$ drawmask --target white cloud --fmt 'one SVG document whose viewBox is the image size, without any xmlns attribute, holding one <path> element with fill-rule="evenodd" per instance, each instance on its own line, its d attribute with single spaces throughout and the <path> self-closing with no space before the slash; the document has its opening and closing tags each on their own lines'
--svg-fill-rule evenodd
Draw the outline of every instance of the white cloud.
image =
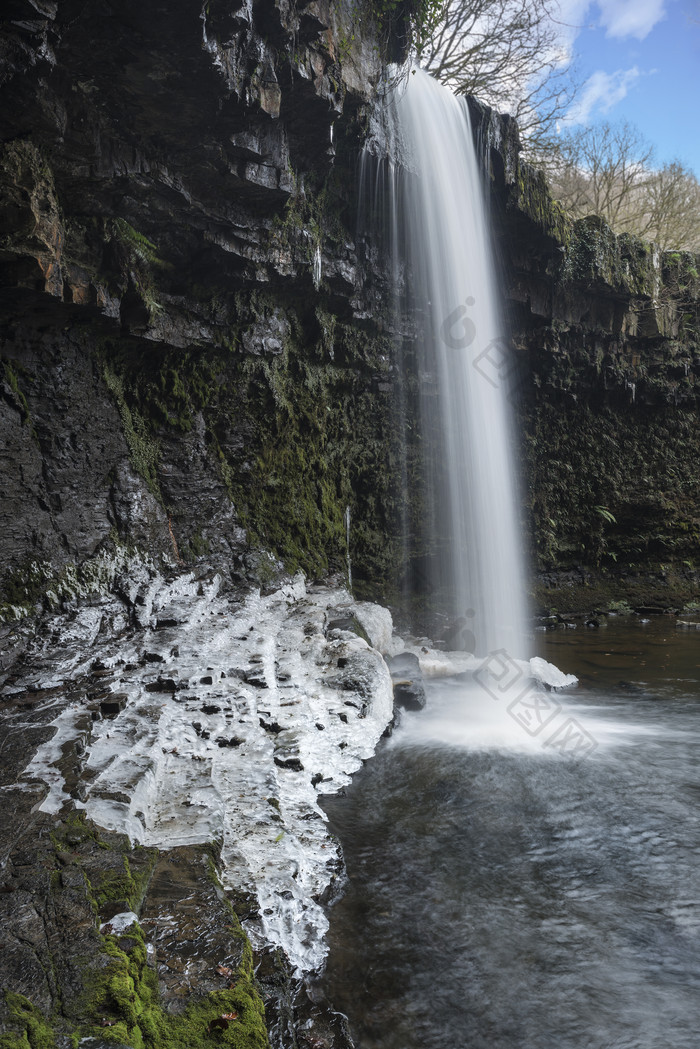
<svg viewBox="0 0 700 1049">
<path fill-rule="evenodd" d="M 611 74 L 599 69 L 587 79 L 576 101 L 564 118 L 562 123 L 567 126 L 589 123 L 594 114 L 603 114 L 608 112 L 627 95 L 629 90 L 643 73 L 635 66 L 627 70 L 618 70 Z"/>
<path fill-rule="evenodd" d="M 635 37 L 640 40 L 644 39 L 655 26 L 659 22 L 665 17 L 665 0 L 597 0 L 600 13 L 600 23 L 606 30 L 606 35 L 615 38 Z"/>
<path fill-rule="evenodd" d="M 589 13 L 591 6 L 591 0 L 558 0 L 558 4 L 552 7 L 553 17 L 553 27 L 556 31 L 557 37 L 555 46 L 561 55 L 562 65 L 571 60 L 576 38 L 582 30 L 593 23 Z"/>
<path fill-rule="evenodd" d="M 555 19 L 559 27 L 559 37 L 562 47 L 570 52 L 573 47 L 577 36 L 582 29 L 598 25 L 606 30 L 606 36 L 622 39 L 629 37 L 644 39 L 655 26 L 666 17 L 666 0 L 594 0 L 558 0 Z"/>
</svg>

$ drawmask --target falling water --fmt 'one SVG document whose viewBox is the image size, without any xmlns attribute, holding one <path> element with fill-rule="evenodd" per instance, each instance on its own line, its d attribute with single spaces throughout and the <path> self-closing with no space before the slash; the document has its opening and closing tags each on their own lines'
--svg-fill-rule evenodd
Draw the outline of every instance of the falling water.
<svg viewBox="0 0 700 1049">
<path fill-rule="evenodd" d="M 399 218 L 399 233 L 391 235 L 392 246 L 401 243 L 409 276 L 409 301 L 419 326 L 417 367 L 420 383 L 420 408 L 426 488 L 425 513 L 434 554 L 431 587 L 444 593 L 444 609 L 454 618 L 462 617 L 478 654 L 504 648 L 512 655 L 523 655 L 524 588 L 517 520 L 517 490 L 511 461 L 508 386 L 511 358 L 498 318 L 484 200 L 466 105 L 417 68 L 408 77 L 408 82 L 395 90 L 387 112 L 388 136 L 404 150 L 414 173 L 405 173 L 399 192 Z"/>
<path fill-rule="evenodd" d="M 345 514 L 344 516 L 346 532 L 346 561 L 348 588 L 352 592 L 352 568 L 350 548 L 351 513 L 351 506 L 346 506 Z"/>
<path fill-rule="evenodd" d="M 414 362 L 411 338 L 397 343 L 398 381 L 420 385 L 421 438 L 408 429 L 415 419 L 413 385 L 402 393 L 407 405 L 404 455 L 411 478 L 416 447 L 427 461 L 427 480 L 417 499 L 433 533 L 433 548 L 450 539 L 437 585 L 453 574 L 457 611 L 471 609 L 476 648 L 493 654 L 477 669 L 443 680 L 426 675 L 426 708 L 406 713 L 396 730 L 357 775 L 345 796 L 327 801 L 332 830 L 340 838 L 348 871 L 347 892 L 332 912 L 325 988 L 363 1049 L 571 1049 L 616 1047 L 694 1049 L 698 1041 L 700 902 L 696 767 L 698 653 L 671 623 L 607 625 L 605 644 L 585 631 L 541 637 L 554 691 L 539 690 L 522 669 L 510 655 L 521 655 L 522 587 L 516 523 L 517 491 L 509 461 L 508 351 L 498 327 L 480 189 L 467 114 L 458 101 L 417 72 L 392 106 L 390 131 L 409 148 L 412 175 L 399 176 L 397 211 L 405 217 L 395 238 L 406 272 L 393 263 L 389 275 L 411 286 L 397 328 L 408 333 L 414 317 L 420 354 Z M 561 658 L 587 674 L 579 693 L 548 661 Z M 456 658 L 419 646 L 423 669 L 436 654 L 455 666 Z M 569 747 L 573 732 L 586 746 Z"/>
</svg>

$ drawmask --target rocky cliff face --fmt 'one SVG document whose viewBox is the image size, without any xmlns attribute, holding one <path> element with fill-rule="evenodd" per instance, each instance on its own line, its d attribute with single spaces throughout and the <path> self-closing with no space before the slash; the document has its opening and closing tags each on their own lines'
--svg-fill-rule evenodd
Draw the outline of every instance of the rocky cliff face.
<svg viewBox="0 0 700 1049">
<path fill-rule="evenodd" d="M 370 26 L 342 4 L 264 4 L 138 7 L 12 0 L 3 15 L 3 150 L 0 162 L 0 303 L 5 317 L 0 378 L 2 616 L 22 615 L 46 595 L 89 590 L 95 559 L 125 543 L 185 564 L 204 558 L 237 580 L 270 580 L 282 563 L 318 576 L 346 571 L 349 553 L 360 591 L 392 594 L 401 549 L 392 324 L 383 262 L 356 231 L 355 167 L 366 115 L 383 64 Z M 489 168 L 506 308 L 516 352 L 511 362 L 525 437 L 522 453 L 527 483 L 524 518 L 541 584 L 582 592 L 574 603 L 596 603 L 585 584 L 612 580 L 638 604 L 674 603 L 692 592 L 699 530 L 697 478 L 698 260 L 613 234 L 595 219 L 571 225 L 549 198 L 543 179 L 520 162 L 514 123 L 472 103 L 475 136 Z M 543 604 L 562 603 L 543 592 Z"/>
<path fill-rule="evenodd" d="M 570 222 L 549 195 L 542 176 L 519 160 L 517 130 L 513 122 L 471 102 L 472 120 L 490 178 L 495 233 L 502 266 L 504 304 L 514 348 L 501 372 L 509 378 L 523 437 L 521 454 L 525 484 L 524 526 L 531 536 L 538 605 L 563 611 L 590 609 L 616 600 L 659 611 L 697 597 L 699 584 L 700 484 L 697 468 L 700 452 L 700 258 L 681 252 L 660 252 L 655 246 L 628 235 L 617 236 L 596 217 Z"/>
<path fill-rule="evenodd" d="M 380 284 L 355 248 L 354 167 L 365 115 L 383 64 L 373 25 L 348 4 L 270 2 L 123 4 L 13 0 L 2 9 L 2 153 L 0 157 L 0 565 L 0 675 L 3 723 L 11 753 L 2 776 L 8 804 L 0 823 L 4 948 L 0 976 L 0 1040 L 4 1047 L 87 1045 L 301 1047 L 350 1045 L 344 1021 L 293 977 L 273 934 L 254 959 L 238 918 L 299 932 L 301 959 L 321 945 L 319 930 L 297 922 L 309 908 L 319 917 L 342 864 L 315 798 L 335 786 L 301 751 L 298 685 L 264 638 L 261 613 L 233 627 L 252 582 L 269 588 L 296 566 L 313 576 L 347 575 L 350 552 L 356 579 L 386 578 L 392 559 L 391 340 L 382 323 Z M 318 671 L 336 698 L 325 724 L 316 684 L 308 692 L 310 743 L 348 771 L 370 753 L 392 711 L 387 667 L 348 611 L 349 596 L 336 589 L 318 617 L 323 659 L 306 650 L 315 631 L 308 606 L 274 596 L 299 633 L 284 651 Z M 103 800 L 109 810 L 133 804 L 136 821 L 146 821 L 161 778 L 166 807 L 175 801 L 167 762 L 181 761 L 186 823 L 207 795 L 215 819 L 229 810 L 215 766 L 253 777 L 230 788 L 246 811 L 235 816 L 230 850 L 213 824 L 178 841 L 142 840 L 129 825 L 86 810 L 88 785 L 99 778 L 88 762 L 120 721 L 128 782 L 117 784 L 109 742 Z M 193 616 L 152 611 L 160 585 L 191 597 Z M 364 754 L 351 758 L 379 693 L 388 706 Z M 183 688 L 188 618 L 204 627 L 213 654 L 192 634 L 188 696 Z M 377 691 L 353 656 L 353 646 L 369 654 L 387 686 Z M 259 875 L 275 869 L 282 879 L 264 905 L 255 896 Z M 246 639 L 259 647 L 247 669 L 228 666 Z M 127 665 L 147 672 L 130 699 L 121 682 Z M 142 704 L 145 716 L 135 736 L 133 716 Z M 222 605 L 202 607 L 220 589 Z M 150 652 L 126 655 L 132 641 Z M 309 865 L 322 879 L 310 885 Z"/>
<path fill-rule="evenodd" d="M 387 468 L 390 419 L 390 356 L 377 302 L 354 246 L 354 165 L 365 112 L 383 67 L 372 24 L 342 4 L 245 3 L 92 5 L 14 0 L 3 9 L 3 150 L 0 162 L 0 298 L 4 316 L 0 411 L 2 600 L 26 608 L 76 565 L 121 541 L 186 563 L 203 556 L 242 579 L 274 576 L 274 563 L 258 555 L 262 549 L 313 575 L 346 570 L 346 510 L 350 507 L 356 580 L 386 573 L 391 557 L 391 470 Z"/>
</svg>

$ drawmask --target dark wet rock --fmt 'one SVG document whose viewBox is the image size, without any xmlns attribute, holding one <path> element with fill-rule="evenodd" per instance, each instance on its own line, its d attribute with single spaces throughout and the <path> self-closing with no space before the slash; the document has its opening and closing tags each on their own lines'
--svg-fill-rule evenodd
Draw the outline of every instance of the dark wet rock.
<svg viewBox="0 0 700 1049">
<path fill-rule="evenodd" d="M 92 1046 L 103 1044 L 101 1028 L 126 1022 L 131 1037 L 136 1014 L 123 1012 L 118 999 L 101 989 L 100 979 L 131 980 L 139 988 L 144 966 L 156 969 L 164 1017 L 176 1015 L 195 1002 L 204 1002 L 211 991 L 221 994 L 219 1010 L 235 1010 L 238 995 L 255 996 L 248 944 L 235 914 L 213 872 L 213 852 L 203 847 L 174 849 L 158 857 L 157 851 L 131 846 L 125 837 L 99 830 L 74 811 L 63 818 L 29 813 L 30 795 L 1 819 L 5 891 L 0 892 L 0 917 L 3 927 L 3 950 L 0 959 L 0 981 L 4 990 L 22 998 L 0 998 L 0 1027 L 5 1034 L 21 1034 L 27 1014 L 33 1017 L 33 1031 L 54 1029 L 60 1045 L 77 1028 Z M 147 950 L 135 926 L 117 933 L 115 915 L 137 911 Z"/>
<path fill-rule="evenodd" d="M 268 948 L 259 955 L 256 967 L 256 976 L 262 988 L 271 1046 L 275 1049 L 345 1049 L 354 1049 L 346 1017 L 334 1010 L 316 983 L 298 979 L 291 973 L 282 952 Z"/>
<path fill-rule="evenodd" d="M 172 678 L 160 677 L 154 681 L 145 684 L 145 691 L 152 693 L 167 693 L 174 692 L 183 687 L 182 683 Z"/>
<path fill-rule="evenodd" d="M 274 754 L 274 764 L 283 769 L 289 769 L 293 771 L 304 771 L 304 767 L 298 756 L 285 754 L 284 752 Z"/>
<path fill-rule="evenodd" d="M 139 919 L 147 942 L 155 957 L 163 1006 L 167 1012 L 180 1013 L 185 1009 L 193 994 L 200 995 L 224 989 L 231 980 L 220 969 L 236 970 L 240 964 L 245 946 L 244 937 L 232 935 L 232 910 L 222 890 L 212 878 L 210 854 L 204 848 L 180 847 L 161 855 L 156 863 Z"/>
<path fill-rule="evenodd" d="M 221 748 L 236 748 L 242 745 L 244 741 L 242 738 L 234 736 L 229 738 L 225 737 L 217 737 L 215 740 L 216 744 Z M 207 738 L 205 732 L 201 733 L 203 738 Z"/>
<path fill-rule="evenodd" d="M 376 392 L 376 371 L 389 373 L 383 320 L 370 320 L 377 295 L 354 240 L 352 174 L 366 113 L 385 66 L 375 27 L 347 5 L 248 3 L 229 8 L 213 0 L 201 10 L 181 1 L 149 13 L 133 0 L 112 11 L 13 0 L 3 19 L 3 146 L 0 156 L 0 311 L 4 317 L 0 367 L 0 459 L 4 484 L 0 518 L 0 558 L 18 569 L 11 580 L 0 579 L 0 598 L 51 601 L 49 585 L 25 595 L 27 562 L 46 561 L 54 573 L 83 561 L 118 538 L 180 563 L 215 565 L 226 575 L 274 588 L 286 576 L 285 557 L 320 575 L 340 570 L 346 553 L 336 523 L 350 491 L 350 470 L 378 484 L 386 413 L 366 411 Z M 343 401 L 365 425 L 347 428 L 325 410 Z M 329 427 L 345 434 L 346 456 L 325 457 Z M 294 417 L 282 428 L 271 409 L 283 388 Z M 269 452 L 274 448 L 285 459 L 277 482 Z M 322 362 L 313 391 L 301 373 Z M 324 283 L 314 287 L 314 259 L 319 251 Z M 355 498 L 371 507 L 374 496 L 359 484 Z M 354 324 L 355 312 L 368 319 L 360 342 Z M 293 538 L 286 519 L 292 505 L 298 519 Z M 318 492 L 316 478 L 330 467 L 327 484 Z M 381 549 L 380 527 L 369 545 Z M 303 438 L 304 462 L 294 460 Z M 163 616 L 157 629 L 176 625 Z"/>
<path fill-rule="evenodd" d="M 278 734 L 283 731 L 281 726 L 276 722 L 265 720 L 262 716 L 259 720 L 260 726 L 266 731 L 273 734 Z"/>
<path fill-rule="evenodd" d="M 386 659 L 393 682 L 395 704 L 408 710 L 420 710 L 424 708 L 426 703 L 426 696 L 423 681 L 423 677 L 418 657 L 412 653 L 405 652 Z"/>
<path fill-rule="evenodd" d="M 394 686 L 394 699 L 396 704 L 401 707 L 408 710 L 420 710 L 424 708 L 426 701 L 425 691 L 422 682 L 414 681 L 397 681 Z"/>
<path fill-rule="evenodd" d="M 245 674 L 244 679 L 246 683 L 254 685 L 256 687 L 264 689 L 268 688 L 267 680 L 265 676 L 256 672 L 249 672 Z"/>
<path fill-rule="evenodd" d="M 404 651 L 396 655 L 385 657 L 385 661 L 389 669 L 392 679 L 396 676 L 401 676 L 418 679 L 422 678 L 422 674 L 419 657 L 413 652 Z"/>
<path fill-rule="evenodd" d="M 103 699 L 100 703 L 100 711 L 103 716 L 108 717 L 113 717 L 119 714 L 125 707 L 129 697 L 127 693 L 113 693 L 107 698 Z"/>
</svg>

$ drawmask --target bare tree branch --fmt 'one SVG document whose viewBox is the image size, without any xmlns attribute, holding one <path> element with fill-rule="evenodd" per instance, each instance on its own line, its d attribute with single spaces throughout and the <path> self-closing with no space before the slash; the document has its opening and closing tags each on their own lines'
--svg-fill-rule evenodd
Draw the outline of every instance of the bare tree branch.
<svg viewBox="0 0 700 1049">
<path fill-rule="evenodd" d="M 418 49 L 421 66 L 458 94 L 470 94 L 499 110 L 509 112 L 517 118 L 526 149 L 533 148 L 539 140 L 553 129 L 554 124 L 571 102 L 575 89 L 568 59 L 561 50 L 558 0 L 445 0 L 442 21 L 435 31 Z"/>
<path fill-rule="evenodd" d="M 544 168 L 554 195 L 575 218 L 591 214 L 600 215 L 616 232 L 631 232 L 655 241 L 664 249 L 700 250 L 700 185 L 693 172 L 677 161 L 657 167 L 654 161 L 654 151 L 635 127 L 627 123 L 613 125 L 605 123 L 587 128 L 576 128 L 540 144 L 536 160 Z"/>
</svg>

